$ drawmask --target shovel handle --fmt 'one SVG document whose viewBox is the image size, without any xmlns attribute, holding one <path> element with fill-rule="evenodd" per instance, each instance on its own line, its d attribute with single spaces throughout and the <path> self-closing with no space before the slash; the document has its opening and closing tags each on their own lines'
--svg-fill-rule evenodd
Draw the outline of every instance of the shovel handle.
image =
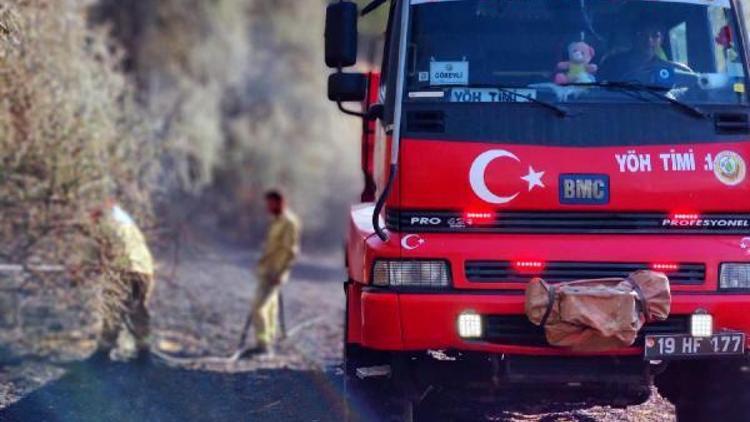
<svg viewBox="0 0 750 422">
<path fill-rule="evenodd" d="M 250 327 L 252 323 L 253 317 L 253 309 L 251 308 L 246 318 L 241 334 L 237 349 L 240 350 L 244 348 L 247 338 Z"/>
<path fill-rule="evenodd" d="M 281 339 L 284 340 L 287 338 L 286 322 L 283 294 L 280 290 L 278 294 L 279 308 L 279 317 L 280 331 Z"/>
</svg>

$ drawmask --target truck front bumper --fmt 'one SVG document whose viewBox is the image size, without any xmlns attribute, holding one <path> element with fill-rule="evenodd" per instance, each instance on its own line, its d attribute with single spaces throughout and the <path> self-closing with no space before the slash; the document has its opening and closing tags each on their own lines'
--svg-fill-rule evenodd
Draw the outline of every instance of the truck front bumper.
<svg viewBox="0 0 750 422">
<path fill-rule="evenodd" d="M 387 351 L 454 350 L 510 355 L 551 356 L 581 356 L 582 354 L 544 345 L 530 345 L 508 344 L 484 339 L 472 340 L 463 339 L 458 335 L 457 322 L 459 315 L 467 311 L 473 311 L 483 316 L 524 316 L 524 295 L 505 292 L 481 291 L 474 292 L 456 291 L 429 293 L 394 292 L 382 289 L 370 289 L 351 283 L 349 287 L 348 341 L 371 349 Z M 673 293 L 672 315 L 676 317 L 686 317 L 698 310 L 705 310 L 714 316 L 715 331 L 730 330 L 745 332 L 750 340 L 750 295 Z M 632 347 L 599 353 L 588 353 L 587 356 L 636 356 L 643 353 L 642 347 Z"/>
</svg>

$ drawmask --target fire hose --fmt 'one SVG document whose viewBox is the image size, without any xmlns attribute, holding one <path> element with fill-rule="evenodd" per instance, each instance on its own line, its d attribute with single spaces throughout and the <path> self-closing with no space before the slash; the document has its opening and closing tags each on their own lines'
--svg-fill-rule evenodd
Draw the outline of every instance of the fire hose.
<svg viewBox="0 0 750 422">
<path fill-rule="evenodd" d="M 238 362 L 246 350 L 245 347 L 253 320 L 253 310 L 250 309 L 245 319 L 236 351 L 230 357 L 222 356 L 175 356 L 155 349 L 152 353 L 160 359 L 169 364 L 182 365 L 211 364 L 230 364 Z M 280 335 L 280 342 L 293 337 L 304 329 L 322 320 L 322 317 L 310 319 L 287 330 L 283 298 L 283 294 L 279 292 L 279 313 Z"/>
</svg>

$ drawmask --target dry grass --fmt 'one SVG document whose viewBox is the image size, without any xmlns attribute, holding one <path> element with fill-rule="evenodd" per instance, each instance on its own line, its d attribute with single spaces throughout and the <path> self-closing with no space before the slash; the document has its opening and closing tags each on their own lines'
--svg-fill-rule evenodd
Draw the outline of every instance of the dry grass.
<svg viewBox="0 0 750 422">
<path fill-rule="evenodd" d="M 83 229 L 87 209 L 109 195 L 116 194 L 132 207 L 147 211 L 148 184 L 152 178 L 154 150 L 132 99 L 133 94 L 125 77 L 117 71 L 119 61 L 116 50 L 103 33 L 89 29 L 81 2 L 70 0 L 10 0 L 0 5 L 0 217 L 0 260 L 20 263 L 36 261 L 80 264 L 87 256 L 88 237 Z"/>
</svg>

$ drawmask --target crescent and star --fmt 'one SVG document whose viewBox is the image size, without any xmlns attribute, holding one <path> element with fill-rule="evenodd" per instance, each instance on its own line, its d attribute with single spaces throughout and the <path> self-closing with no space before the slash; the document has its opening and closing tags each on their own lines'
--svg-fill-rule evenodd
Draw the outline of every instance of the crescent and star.
<svg viewBox="0 0 750 422">
<path fill-rule="evenodd" d="M 506 204 L 512 201 L 520 195 L 520 191 L 508 196 L 500 196 L 490 190 L 486 182 L 486 172 L 489 165 L 494 161 L 500 159 L 508 159 L 520 163 L 519 158 L 511 152 L 500 149 L 496 149 L 485 152 L 478 156 L 472 165 L 470 171 L 470 184 L 476 195 L 483 200 L 489 203 L 496 204 Z M 535 187 L 546 188 L 542 180 L 545 173 L 544 171 L 537 171 L 530 165 L 528 174 L 520 178 L 528 183 L 528 191 L 531 192 Z"/>
<path fill-rule="evenodd" d="M 414 234 L 410 234 L 402 238 L 401 245 L 404 249 L 409 250 L 414 250 L 425 244 L 425 240 L 418 235 Z M 414 242 L 411 241 L 416 241 Z"/>
</svg>

